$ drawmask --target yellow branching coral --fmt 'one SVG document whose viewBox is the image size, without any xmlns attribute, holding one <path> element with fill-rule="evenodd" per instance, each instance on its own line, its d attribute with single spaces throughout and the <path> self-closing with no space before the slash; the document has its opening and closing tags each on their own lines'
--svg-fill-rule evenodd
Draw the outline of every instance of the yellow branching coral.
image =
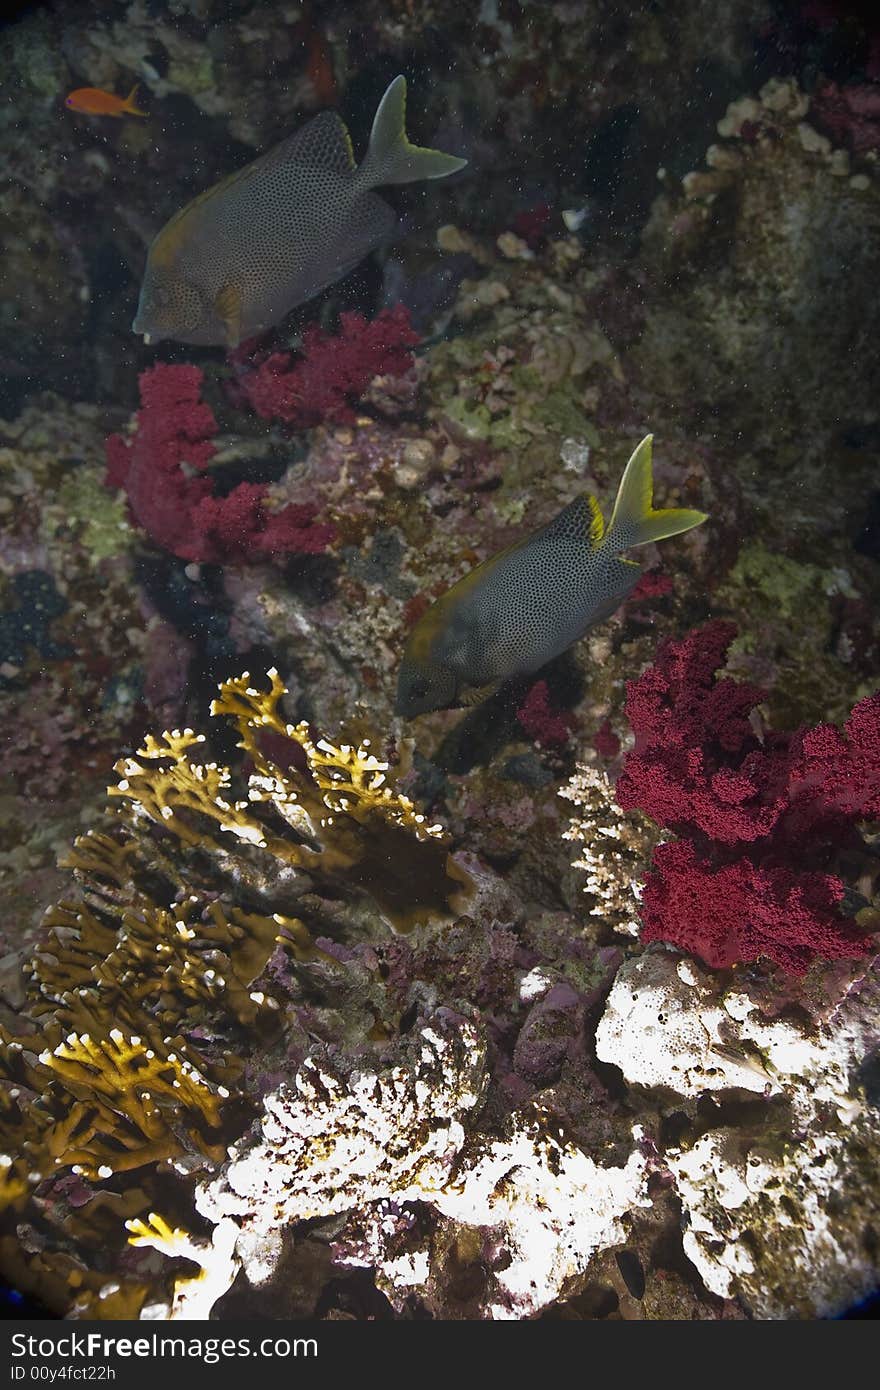
<svg viewBox="0 0 880 1390">
<path fill-rule="evenodd" d="M 132 824 L 145 817 L 191 846 L 226 851 L 221 835 L 263 851 L 281 864 L 303 869 L 327 882 L 341 879 L 369 891 L 394 929 L 406 931 L 419 922 L 461 911 L 472 886 L 466 873 L 452 860 L 442 827 L 430 823 L 409 798 L 388 781 L 389 764 L 373 754 L 369 739 L 354 745 L 312 739 L 307 724 L 286 724 L 277 707 L 286 689 L 273 669 L 268 692 L 251 687 L 248 673 L 222 684 L 211 713 L 232 717 L 253 767 L 246 784 L 246 798 L 231 797 L 231 771 L 213 762 L 192 762 L 191 753 L 205 738 L 189 729 L 147 738 L 137 754 L 116 764 L 121 780 L 109 793 L 126 801 Z M 265 752 L 259 737 L 266 732 L 288 742 L 291 764 L 283 766 Z M 305 772 L 297 769 L 296 760 L 307 763 Z"/>
<path fill-rule="evenodd" d="M 134 863 L 138 856 L 139 847 L 135 840 L 124 841 L 116 837 L 93 830 L 75 840 L 73 852 L 61 859 L 62 866 L 72 868 L 76 878 L 83 882 L 99 885 L 105 895 L 113 890 L 126 890 L 131 882 Z"/>
<path fill-rule="evenodd" d="M 0 1118 L 4 1142 L 13 1139 L 32 1167 L 36 1180 L 63 1166 L 90 1177 L 103 1178 L 147 1164 L 193 1152 L 212 1160 L 223 1158 L 224 1147 L 217 1138 L 221 1107 L 230 1094 L 226 1086 L 208 1080 L 186 1040 L 165 1038 L 146 1015 L 142 1015 L 149 1035 L 125 1035 L 118 1028 L 94 1037 L 88 1032 L 61 1035 L 54 1019 L 40 1035 L 15 1039 L 4 1036 L 0 1050 L 0 1069 L 15 1086 L 3 1091 L 5 1112 Z M 81 1005 L 77 1016 L 95 1023 L 97 1018 Z M 29 1092 L 29 1104 L 22 1104 L 21 1087 Z"/>
<path fill-rule="evenodd" d="M 12 1155 L 0 1154 L 0 1210 L 7 1206 L 17 1203 L 28 1193 L 29 1185 L 26 1177 L 21 1170 L 21 1161 L 16 1162 Z"/>
<path fill-rule="evenodd" d="M 184 1128 L 192 1142 L 211 1158 L 222 1158 L 224 1146 L 209 1142 L 202 1130 L 218 1128 L 222 1101 L 230 1095 L 224 1086 L 213 1086 L 191 1062 L 159 1044 L 148 1045 L 140 1036 L 127 1036 L 114 1028 L 106 1038 L 93 1039 L 87 1034 L 71 1034 L 52 1049 L 45 1049 L 38 1058 L 39 1065 L 61 1081 L 66 1092 L 78 1101 L 56 1128 L 51 1143 L 56 1162 L 92 1177 L 105 1177 L 185 1152 L 185 1147 L 174 1128 Z"/>
<path fill-rule="evenodd" d="M 0 1236 L 0 1264 L 5 1278 L 22 1292 L 39 1298 L 47 1307 L 68 1310 L 72 1317 L 108 1320 L 136 1320 L 140 1315 L 149 1287 L 146 1283 L 116 1277 L 109 1279 L 104 1273 L 87 1269 L 68 1252 L 26 1251 L 16 1236 Z"/>
<path fill-rule="evenodd" d="M 46 915 L 47 939 L 30 965 L 34 1013 L 68 1014 L 72 994 L 105 1002 L 112 1005 L 113 1016 L 139 1029 L 140 1001 L 150 1001 L 152 1017 L 171 1026 L 186 1013 L 185 1000 L 195 1004 L 218 1001 L 242 1023 L 252 1023 L 260 1011 L 277 1007 L 273 999 L 249 988 L 280 941 L 301 957 L 311 952 L 311 938 L 298 919 L 249 913 L 214 900 L 200 913 L 198 897 L 165 909 L 146 900 L 134 909 L 119 909 L 114 926 L 84 906 L 59 905 Z"/>
<path fill-rule="evenodd" d="M 216 1301 L 231 1285 L 238 1271 L 239 1262 L 235 1254 L 235 1245 L 240 1229 L 232 1219 L 221 1219 L 215 1227 L 210 1240 L 199 1239 L 180 1228 L 172 1228 L 161 1215 L 151 1211 L 145 1219 L 134 1219 L 125 1223 L 129 1233 L 129 1244 L 136 1246 L 151 1246 L 169 1258 L 183 1258 L 196 1264 L 200 1272 L 193 1277 L 176 1279 L 173 1300 L 166 1320 L 188 1319 L 207 1320 Z"/>
<path fill-rule="evenodd" d="M 47 912 L 39 943 L 25 968 L 28 1019 L 18 1037 L 0 1030 L 0 1209 L 5 1211 L 0 1246 L 23 1218 L 36 1232 L 40 1252 L 15 1264 L 21 1288 L 38 1290 L 63 1316 L 138 1316 L 148 1290 L 170 1317 L 205 1315 L 236 1276 L 238 1225 L 221 1220 L 210 1241 L 169 1226 L 153 1212 L 164 1186 L 154 1169 L 182 1180 L 223 1159 L 254 1113 L 242 1076 L 255 1041 L 271 1046 L 302 1026 L 295 1004 L 338 959 L 315 945 L 312 934 L 381 933 L 456 914 L 473 886 L 451 855 L 447 838 L 394 782 L 410 770 L 406 746 L 395 768 L 378 756 L 368 734 L 330 741 L 284 721 L 279 707 L 285 689 L 274 671 L 263 693 L 245 676 L 222 685 L 213 712 L 234 721 L 247 761 L 242 772 L 209 760 L 204 737 L 189 729 L 146 738 L 138 753 L 117 763 L 118 783 L 110 789 L 116 822 L 81 835 L 67 859 L 79 891 Z M 129 1234 L 133 1246 L 149 1244 L 167 1255 L 196 1261 L 199 1274 L 156 1283 L 155 1260 L 130 1251 L 133 1279 L 103 1279 L 97 1269 L 115 1270 Z"/>
<path fill-rule="evenodd" d="M 286 690 L 276 670 L 269 670 L 270 690 L 262 693 L 251 686 L 249 672 L 220 686 L 221 698 L 212 702 L 211 713 L 231 716 L 237 723 L 241 746 L 250 756 L 259 774 L 248 792 L 251 800 L 273 799 L 276 794 L 297 801 L 312 788 L 292 787 L 288 776 L 263 754 L 257 736 L 265 728 L 301 746 L 324 807 L 315 815 L 317 798 L 306 796 L 303 805 L 312 818 L 326 824 L 326 810 L 348 816 L 364 825 L 375 815 L 412 832 L 418 839 L 445 838 L 441 824 L 427 824 L 427 818 L 417 811 L 412 801 L 385 781 L 390 764 L 377 758 L 371 750 L 371 740 L 365 737 L 357 748 L 345 743 L 337 747 L 324 738 L 313 742 L 307 723 L 287 724 L 279 714 L 278 705 Z"/>
</svg>

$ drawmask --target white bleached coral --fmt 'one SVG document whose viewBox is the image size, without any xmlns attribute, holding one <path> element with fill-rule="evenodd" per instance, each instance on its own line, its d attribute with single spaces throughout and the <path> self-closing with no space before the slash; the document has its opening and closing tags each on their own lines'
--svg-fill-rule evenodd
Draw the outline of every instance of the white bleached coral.
<svg viewBox="0 0 880 1390">
<path fill-rule="evenodd" d="M 420 1195 L 452 1226 L 450 1238 L 480 1248 L 487 1271 L 487 1296 L 478 1314 L 498 1321 L 532 1317 L 567 1291 L 573 1291 L 595 1253 L 627 1239 L 621 1218 L 635 1207 L 647 1206 L 645 1159 L 634 1151 L 622 1167 L 603 1167 L 560 1135 L 551 1118 L 534 1106 L 512 1115 L 501 1138 L 474 1141 L 464 1153 L 452 1180 L 438 1192 Z M 430 1281 L 436 1247 L 444 1242 L 426 1237 L 424 1246 L 408 1247 L 404 1256 L 389 1248 L 387 1210 L 380 1204 L 362 1223 L 361 1249 L 347 1263 L 375 1265 L 379 1283 L 393 1301 L 414 1288 L 430 1303 Z"/>
<path fill-rule="evenodd" d="M 223 1175 L 200 1194 L 199 1210 L 214 1219 L 224 1215 L 247 1216 L 252 1230 L 345 1211 L 388 1196 L 404 1202 L 442 1188 L 465 1138 L 464 1118 L 481 1100 L 485 1083 L 485 1045 L 474 1027 L 467 1021 L 437 1019 L 419 1033 L 414 1057 L 383 1070 L 338 1066 L 311 1058 L 304 1063 L 291 1086 L 285 1085 L 265 1097 L 261 1137 L 257 1143 L 239 1142 Z"/>
<path fill-rule="evenodd" d="M 254 1283 L 267 1278 L 272 1234 L 299 1220 L 350 1213 L 351 1222 L 336 1239 L 337 1263 L 372 1266 L 391 1300 L 427 1286 L 437 1274 L 436 1248 L 461 1242 L 493 1251 L 477 1315 L 500 1319 L 531 1317 L 573 1286 L 597 1251 L 626 1238 L 621 1220 L 634 1206 L 647 1205 L 645 1160 L 635 1146 L 624 1165 L 604 1167 L 564 1138 L 552 1118 L 534 1105 L 511 1117 L 498 1137 L 472 1134 L 485 1083 L 484 1041 L 472 1024 L 452 1014 L 436 1014 L 384 1069 L 344 1069 L 313 1058 L 301 1068 L 292 1086 L 283 1086 L 264 1100 L 265 1114 L 258 1139 L 237 1144 L 226 1170 L 197 1194 L 197 1208 L 212 1220 L 240 1220 L 239 1256 L 251 1278 L 251 1251 L 258 1257 Z M 421 1222 L 410 1232 L 404 1206 L 415 1202 L 432 1209 L 439 1225 L 432 1235 Z"/>
<path fill-rule="evenodd" d="M 628 1084 L 660 1089 L 661 1096 L 672 1092 L 690 1108 L 704 1092 L 716 1093 L 717 1126 L 676 1143 L 663 1154 L 684 1208 L 684 1250 L 712 1294 L 741 1300 L 756 1319 L 831 1316 L 876 1287 L 877 1260 L 871 1234 L 880 1219 L 880 1193 L 877 1188 L 878 1131 L 867 1095 L 859 1080 L 864 1060 L 878 1051 L 877 982 L 870 972 L 849 991 L 825 1026 L 763 1016 L 747 982 L 728 985 L 670 950 L 660 949 L 626 962 L 618 974 L 597 1031 L 597 1056 L 619 1067 Z M 763 1114 L 748 1107 L 724 1108 L 724 1101 L 741 1100 L 744 1090 L 767 1105 Z"/>
<path fill-rule="evenodd" d="M 640 889 L 654 847 L 660 834 L 643 816 L 623 812 L 616 802 L 612 784 L 606 774 L 587 764 L 580 764 L 559 795 L 575 805 L 577 813 L 570 821 L 562 838 L 576 843 L 580 856 L 572 861 L 572 867 L 583 870 L 587 876 L 582 890 L 593 899 L 589 914 L 600 918 L 623 935 L 636 936 L 639 928 L 638 905 Z"/>
<path fill-rule="evenodd" d="M 695 1100 L 703 1091 L 745 1090 L 768 1096 L 786 1094 L 797 1114 L 809 1117 L 819 1100 L 838 1109 L 842 1118 L 850 1118 L 857 1103 L 848 1091 L 846 1046 L 837 1035 L 814 1038 L 786 1020 L 763 1020 L 745 987 L 719 989 L 717 979 L 690 959 L 661 948 L 625 962 L 618 973 L 596 1033 L 597 1056 L 619 1067 L 628 1083 L 668 1089 Z"/>
</svg>

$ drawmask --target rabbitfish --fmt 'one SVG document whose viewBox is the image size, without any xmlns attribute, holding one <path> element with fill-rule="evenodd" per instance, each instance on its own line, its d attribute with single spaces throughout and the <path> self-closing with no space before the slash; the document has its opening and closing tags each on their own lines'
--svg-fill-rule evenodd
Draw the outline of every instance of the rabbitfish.
<svg viewBox="0 0 880 1390">
<path fill-rule="evenodd" d="M 585 494 L 571 502 L 549 524 L 480 564 L 440 597 L 416 624 L 407 641 L 398 678 L 396 712 L 408 718 L 438 709 L 476 703 L 509 677 L 533 673 L 584 635 L 591 626 L 610 616 L 634 587 L 641 573 L 638 564 L 620 557 L 627 548 L 679 534 L 707 520 L 704 512 L 682 509 L 653 510 L 652 435 L 646 436 L 634 451 L 625 469 L 607 531 L 597 499 Z"/>
<path fill-rule="evenodd" d="M 337 112 L 324 111 L 264 155 L 195 198 L 168 222 L 150 246 L 134 328 L 148 342 L 164 338 L 195 344 L 235 346 L 242 340 L 279 323 L 293 307 L 306 301 L 350 271 L 392 231 L 396 213 L 371 190 L 375 187 L 443 177 L 460 169 L 467 161 L 444 153 L 410 144 L 405 133 L 405 79 L 401 74 L 390 83 L 376 111 L 366 158 L 356 168 L 349 133 Z"/>
</svg>

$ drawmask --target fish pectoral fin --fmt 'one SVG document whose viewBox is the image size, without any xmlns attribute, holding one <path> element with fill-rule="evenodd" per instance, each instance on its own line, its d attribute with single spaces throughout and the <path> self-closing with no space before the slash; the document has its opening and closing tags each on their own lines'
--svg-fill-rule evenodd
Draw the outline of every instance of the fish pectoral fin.
<svg viewBox="0 0 880 1390">
<path fill-rule="evenodd" d="M 458 703 L 463 707 L 472 707 L 481 704 L 499 688 L 499 681 L 492 681 L 482 686 L 473 688 L 460 694 Z"/>
<path fill-rule="evenodd" d="M 242 293 L 239 287 L 233 284 L 225 284 L 218 292 L 214 300 L 214 308 L 215 312 L 224 325 L 227 348 L 231 350 L 238 346 L 241 339 L 241 327 Z"/>
</svg>

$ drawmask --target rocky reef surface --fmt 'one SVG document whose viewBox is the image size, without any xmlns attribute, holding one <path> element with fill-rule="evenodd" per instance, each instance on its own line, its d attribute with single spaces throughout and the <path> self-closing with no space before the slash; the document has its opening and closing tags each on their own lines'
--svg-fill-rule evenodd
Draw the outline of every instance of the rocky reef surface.
<svg viewBox="0 0 880 1390">
<path fill-rule="evenodd" d="M 599 5 L 481 5 L 476 43 L 453 5 L 359 5 L 356 46 L 349 8 L 134 4 L 36 9 L 8 29 L 20 100 L 5 107 L 0 238 L 8 284 L 0 320 L 0 693 L 6 733 L 0 753 L 0 1273 L 59 1317 L 805 1319 L 840 1316 L 879 1287 L 877 932 L 880 927 L 880 511 L 874 305 L 880 213 L 879 41 L 868 20 L 792 16 L 769 2 L 620 12 L 609 34 Z M 403 231 L 394 247 L 262 341 L 231 355 L 165 344 L 159 358 L 129 333 L 146 240 L 177 205 L 324 104 L 340 105 L 361 139 L 384 82 L 406 70 L 417 137 L 467 155 L 467 173 L 399 198 Z M 392 712 L 400 651 L 427 605 L 470 569 L 590 490 L 609 508 L 626 457 L 652 432 L 657 503 L 706 511 L 697 530 L 639 551 L 643 580 L 615 615 L 540 673 L 474 707 L 403 721 Z M 137 80 L 150 121 L 99 121 L 60 108 L 73 85 L 126 90 Z"/>
</svg>

